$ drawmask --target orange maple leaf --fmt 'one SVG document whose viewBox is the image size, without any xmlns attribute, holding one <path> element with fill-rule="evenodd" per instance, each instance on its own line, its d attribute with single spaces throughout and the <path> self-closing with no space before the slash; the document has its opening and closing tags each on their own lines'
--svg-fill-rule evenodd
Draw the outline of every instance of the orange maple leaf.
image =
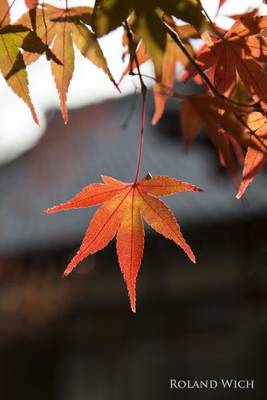
<svg viewBox="0 0 267 400">
<path fill-rule="evenodd" d="M 250 137 L 251 144 L 248 146 L 247 151 L 244 162 L 243 173 L 243 178 L 236 196 L 239 200 L 243 196 L 248 186 L 253 180 L 255 176 L 259 173 L 265 164 L 267 160 L 267 121 L 264 115 L 259 112 L 254 112 L 248 115 L 247 125 L 253 133 Z"/>
<path fill-rule="evenodd" d="M 267 59 L 267 39 L 259 34 L 267 25 L 267 18 L 258 16 L 255 11 L 240 16 L 235 22 L 229 31 L 224 32 L 219 30 L 220 38 L 210 34 L 211 45 L 204 44 L 198 53 L 195 61 L 203 71 L 207 71 L 210 79 L 220 94 L 227 96 L 231 94 L 237 83 L 237 73 L 253 99 L 257 102 L 261 103 L 262 108 L 267 109 L 267 78 L 261 63 L 266 63 Z M 184 80 L 193 77 L 197 74 L 195 67 L 190 65 L 183 76 Z"/>
<path fill-rule="evenodd" d="M 161 196 L 171 195 L 175 193 L 185 191 L 196 191 L 201 192 L 202 190 L 196 186 L 167 176 L 159 176 L 149 179 L 145 178 L 135 183 L 126 183 L 107 176 L 102 176 L 103 183 L 95 183 L 85 187 L 76 196 L 65 203 L 60 204 L 46 210 L 45 213 L 53 213 L 70 209 L 101 205 L 94 215 L 89 225 L 79 250 L 67 266 L 64 275 L 68 275 L 82 260 L 107 246 L 116 234 L 117 240 L 117 253 L 121 270 L 127 286 L 132 312 L 136 311 L 136 281 L 143 254 L 144 242 L 144 232 L 143 219 L 156 231 L 165 237 L 172 240 L 183 249 L 191 261 L 195 263 L 195 257 L 190 247 L 186 242 L 183 236 L 174 216 L 164 203 L 156 197 Z"/>
<path fill-rule="evenodd" d="M 8 1 L 9 0 L 2 0 L 0 3 L 0 24 L 1 28 L 10 24 L 10 7 Z"/>
<path fill-rule="evenodd" d="M 165 108 L 165 104 L 172 92 L 175 79 L 176 67 L 178 63 L 185 67 L 189 64 L 188 58 L 187 58 L 171 37 L 167 34 L 166 46 L 162 57 L 160 79 L 157 76 L 155 67 L 154 66 L 155 78 L 155 83 L 153 87 L 155 106 L 155 110 L 152 119 L 152 124 L 156 124 L 162 116 Z M 181 26 L 177 26 L 171 17 L 164 16 L 165 20 L 180 37 L 188 51 L 193 55 L 194 53 L 193 48 L 188 39 L 197 38 L 200 36 L 192 25 L 188 24 Z M 144 41 L 140 41 L 136 50 L 136 56 L 139 66 L 152 59 L 146 48 Z M 120 77 L 119 85 L 125 76 L 129 74 L 137 68 L 136 61 L 130 59 L 127 66 Z M 123 40 L 124 44 L 128 44 L 127 40 Z"/>
<path fill-rule="evenodd" d="M 184 145 L 189 145 L 203 126 L 206 128 L 208 134 L 215 145 L 219 149 L 223 152 L 225 161 L 228 159 L 231 165 L 227 148 L 225 148 L 225 137 L 220 133 L 223 131 L 232 136 L 236 141 L 242 145 L 249 145 L 250 141 L 250 135 L 245 133 L 243 125 L 241 124 L 237 114 L 244 112 L 244 110 L 234 105 L 226 103 L 223 99 L 217 97 L 213 97 L 205 94 L 189 95 L 183 100 L 181 107 L 181 123 L 184 136 Z"/>
<path fill-rule="evenodd" d="M 67 95 L 69 87 L 74 71 L 74 63 L 75 59 L 74 44 L 81 54 L 95 65 L 103 70 L 113 83 L 117 88 L 117 86 L 108 67 L 107 62 L 95 35 L 89 27 L 91 22 L 93 9 L 89 7 L 79 7 L 59 8 L 53 6 L 49 4 L 44 3 L 36 8 L 34 19 L 30 10 L 25 13 L 16 23 L 24 26 L 36 31 L 37 36 L 48 46 L 52 46 L 52 53 L 62 62 L 58 63 L 51 59 L 51 69 L 59 96 L 62 115 L 65 123 L 68 123 Z M 29 65 L 40 57 L 40 54 L 26 51 L 23 53 L 25 65 Z"/>
<path fill-rule="evenodd" d="M 52 59 L 56 63 L 60 63 L 60 62 L 49 49 L 31 29 L 22 24 L 12 25 L 10 23 L 10 10 L 13 3 L 9 5 L 8 0 L 0 0 L 0 71 L 9 86 L 14 92 L 19 97 L 26 103 L 30 110 L 33 118 L 36 123 L 39 124 L 38 118 L 36 114 L 35 109 L 30 96 L 28 84 L 28 74 L 21 50 L 22 49 L 29 52 L 29 54 L 33 54 L 33 50 L 39 56 L 45 53 L 47 57 Z"/>
</svg>

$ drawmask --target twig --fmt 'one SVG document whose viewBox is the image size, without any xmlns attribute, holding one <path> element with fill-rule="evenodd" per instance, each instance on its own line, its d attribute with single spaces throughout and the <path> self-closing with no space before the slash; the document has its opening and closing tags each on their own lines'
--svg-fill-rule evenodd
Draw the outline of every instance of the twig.
<svg viewBox="0 0 267 400">
<path fill-rule="evenodd" d="M 128 41 L 129 41 L 129 45 L 130 61 L 132 66 L 132 63 L 133 59 L 135 63 L 137 68 L 139 79 L 141 87 L 142 100 L 141 111 L 141 116 L 140 137 L 139 146 L 137 159 L 136 170 L 134 181 L 134 185 L 138 181 L 141 163 L 143 146 L 144 140 L 144 130 L 145 118 L 146 104 L 147 88 L 143 80 L 142 73 L 141 75 L 140 69 L 139 62 L 135 52 L 133 39 L 131 31 L 128 24 L 127 20 L 125 20 L 124 24 L 126 29 Z"/>
<path fill-rule="evenodd" d="M 132 118 L 134 112 L 136 108 L 137 96 L 137 89 L 135 86 L 135 92 L 133 98 L 133 100 L 131 102 L 129 111 L 125 119 L 121 125 L 122 129 L 127 129 L 130 121 Z"/>
<path fill-rule="evenodd" d="M 172 87 L 164 85 L 160 80 L 155 77 L 151 76 L 152 75 L 144 74 L 143 73 L 141 74 L 143 78 L 147 78 L 152 80 L 157 83 L 161 85 L 162 89 L 166 90 L 166 93 L 161 93 L 163 94 L 170 97 L 176 97 L 174 98 L 184 99 L 186 96 L 174 91 Z M 134 76 L 139 76 L 139 73 L 129 72 L 129 75 Z"/>
<path fill-rule="evenodd" d="M 201 0 L 197 0 L 202 10 L 208 21 L 209 21 L 212 28 L 215 34 L 216 33 L 223 41 L 224 39 L 224 38 L 220 31 L 217 28 L 214 23 L 211 19 L 209 15 L 203 6 Z"/>
</svg>

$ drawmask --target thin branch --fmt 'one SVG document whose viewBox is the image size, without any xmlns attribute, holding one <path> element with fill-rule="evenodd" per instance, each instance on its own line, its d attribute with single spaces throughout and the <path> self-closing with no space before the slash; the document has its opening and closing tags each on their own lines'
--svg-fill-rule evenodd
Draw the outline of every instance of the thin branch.
<svg viewBox="0 0 267 400">
<path fill-rule="evenodd" d="M 129 45 L 130 61 L 132 66 L 133 59 L 135 63 L 137 68 L 141 89 L 142 99 L 141 112 L 141 116 L 140 137 L 139 146 L 137 159 L 136 170 L 134 181 L 134 185 L 138 181 L 140 170 L 142 155 L 143 146 L 144 140 L 144 130 L 145 120 L 146 104 L 147 88 L 143 80 L 142 74 L 141 73 L 138 59 L 135 51 L 133 37 L 127 21 L 126 19 L 124 23 L 126 29 L 128 41 L 129 41 Z"/>
<path fill-rule="evenodd" d="M 214 23 L 211 19 L 209 15 L 203 6 L 201 0 L 197 0 L 205 16 L 209 22 L 215 34 L 216 33 L 223 41 L 224 39 L 224 38 L 220 31 L 219 31 Z"/>
<path fill-rule="evenodd" d="M 166 96 L 178 98 L 182 100 L 187 96 L 184 95 L 174 91 L 172 87 L 164 85 L 160 80 L 155 77 L 151 76 L 152 75 L 144 74 L 142 72 L 141 76 L 144 78 L 147 78 L 152 80 L 156 83 L 160 84 L 162 88 L 162 89 L 166 90 L 166 93 L 163 92 L 162 94 Z M 129 75 L 134 76 L 139 76 L 139 73 L 129 72 Z"/>
<path fill-rule="evenodd" d="M 131 119 L 132 119 L 133 114 L 136 108 L 137 98 L 137 87 L 135 87 L 135 92 L 133 98 L 131 102 L 130 107 L 128 114 L 125 119 L 121 125 L 122 129 L 127 129 Z"/>
</svg>

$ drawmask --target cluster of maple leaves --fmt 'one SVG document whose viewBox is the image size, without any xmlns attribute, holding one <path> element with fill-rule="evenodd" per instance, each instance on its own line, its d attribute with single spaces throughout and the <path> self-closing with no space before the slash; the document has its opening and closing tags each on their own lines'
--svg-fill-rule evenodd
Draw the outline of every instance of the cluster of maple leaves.
<svg viewBox="0 0 267 400">
<path fill-rule="evenodd" d="M 49 60 L 59 97 L 63 121 L 68 122 L 67 94 L 74 70 L 74 45 L 82 55 L 101 69 L 119 90 L 120 81 L 128 75 L 138 74 L 142 87 L 143 83 L 140 66 L 151 59 L 154 67 L 154 87 L 155 111 L 151 123 L 156 124 L 163 114 L 167 98 L 172 97 L 181 102 L 180 112 L 185 145 L 189 145 L 203 126 L 217 150 L 221 164 L 227 168 L 238 189 L 236 198 L 241 198 L 248 186 L 266 162 L 267 138 L 266 112 L 267 108 L 267 77 L 265 73 L 267 58 L 267 16 L 259 16 L 256 9 L 240 15 L 232 15 L 233 25 L 227 32 L 212 22 L 199 0 L 151 0 L 147 2 L 139 0 L 96 0 L 94 8 L 86 7 L 68 7 L 68 1 L 62 9 L 36 0 L 24 0 L 29 10 L 14 23 L 10 24 L 10 3 L 6 0 L 0 0 L 0 69 L 9 86 L 28 106 L 36 123 L 38 119 L 29 94 L 27 66 L 36 61 L 42 54 Z M 72 199 L 67 202 L 45 210 L 50 213 L 76 208 L 101 205 L 91 221 L 80 248 L 66 269 L 65 275 L 69 274 L 83 259 L 103 248 L 116 236 L 119 264 L 128 288 L 132 311 L 135 311 L 135 296 L 136 280 L 141 263 L 144 245 L 144 234 L 143 219 L 155 230 L 181 247 L 191 260 L 195 262 L 194 254 L 186 242 L 172 213 L 158 197 L 185 191 L 202 191 L 198 187 L 166 176 L 139 178 L 141 150 L 134 183 L 125 183 L 110 177 L 102 177 L 104 183 L 95 183 L 86 187 Z M 123 43 L 129 56 L 129 62 L 118 84 L 114 80 L 97 39 L 119 27 L 123 27 Z M 185 96 L 173 90 L 175 79 L 185 82 L 192 79 L 203 88 L 201 93 Z M 202 39 L 202 47 L 196 51 L 192 45 L 192 39 Z M 243 176 L 240 183 L 238 179 L 239 165 L 243 166 Z M 177 63 L 183 67 L 183 72 L 177 76 Z M 142 116 L 141 137 L 140 142 L 142 147 L 144 114 Z M 227 0 L 219 0 L 220 8 Z M 177 19 L 185 21 L 183 25 L 177 23 Z"/>
</svg>

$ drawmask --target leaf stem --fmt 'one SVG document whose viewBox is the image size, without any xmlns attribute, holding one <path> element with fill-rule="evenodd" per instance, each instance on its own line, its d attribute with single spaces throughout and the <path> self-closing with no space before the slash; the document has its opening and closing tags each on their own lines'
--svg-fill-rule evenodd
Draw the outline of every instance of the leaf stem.
<svg viewBox="0 0 267 400">
<path fill-rule="evenodd" d="M 164 93 L 164 91 L 162 94 L 167 96 L 172 97 L 178 98 L 183 100 L 186 96 L 180 93 L 174 91 L 172 87 L 164 85 L 160 80 L 155 77 L 151 76 L 152 75 L 144 74 L 143 73 L 141 74 L 143 78 L 147 78 L 152 80 L 157 83 L 161 85 L 162 89 L 163 89 L 167 92 Z M 129 75 L 134 76 L 139 76 L 139 74 L 138 73 L 130 72 Z"/>
<path fill-rule="evenodd" d="M 139 146 L 138 151 L 134 184 L 138 181 L 140 170 L 144 140 L 144 127 L 145 123 L 146 105 L 147 88 L 145 84 L 141 73 L 140 68 L 139 62 L 137 57 L 132 34 L 126 19 L 124 23 L 125 26 L 129 43 L 130 62 L 132 66 L 133 60 L 135 63 L 137 68 L 141 89 L 142 100 L 141 109 L 141 118 Z"/>
</svg>

